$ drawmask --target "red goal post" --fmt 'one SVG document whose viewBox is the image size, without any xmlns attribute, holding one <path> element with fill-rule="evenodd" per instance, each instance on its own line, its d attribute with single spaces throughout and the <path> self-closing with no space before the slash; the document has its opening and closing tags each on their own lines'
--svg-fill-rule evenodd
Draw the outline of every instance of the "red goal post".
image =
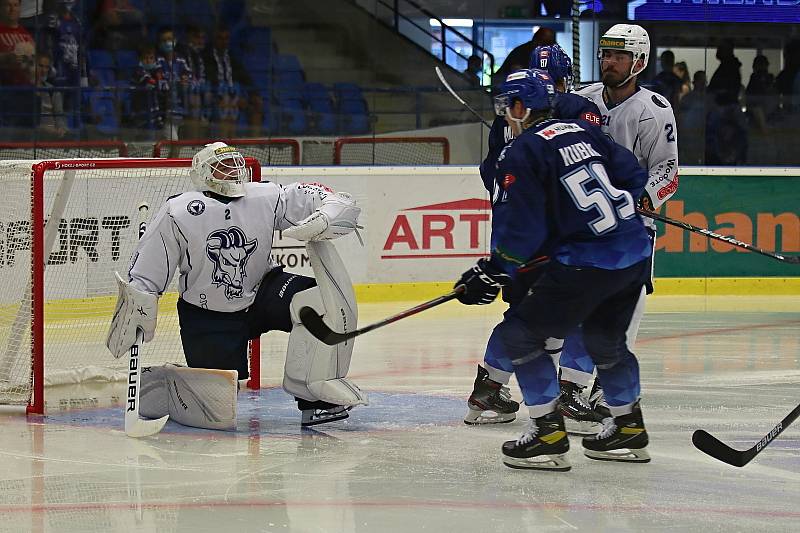
<svg viewBox="0 0 800 533">
<path fill-rule="evenodd" d="M 137 212 L 140 202 L 149 203 L 151 217 L 171 195 L 194 189 L 189 174 L 191 159 L 83 159 L 44 161 L 0 161 L 0 179 L 4 192 L 0 209 L 0 405 L 25 405 L 28 413 L 43 413 L 45 408 L 45 385 L 80 382 L 93 379 L 121 380 L 127 377 L 127 358 L 114 359 L 105 347 L 105 336 L 116 303 L 117 289 L 113 271 L 126 272 L 132 252 L 138 240 Z M 181 346 L 175 304 L 177 297 L 176 276 L 169 289 L 160 299 L 156 338 L 142 347 L 142 363 L 147 366 L 169 362 L 185 363 Z M 260 346 L 257 340 L 251 343 L 249 388 L 259 388 Z M 246 158 L 252 181 L 260 181 L 260 163 L 252 158 Z"/>
<path fill-rule="evenodd" d="M 266 166 L 298 166 L 300 162 L 300 143 L 294 139 L 256 138 L 231 138 L 229 139 L 200 139 L 168 140 L 158 141 L 153 147 L 153 157 L 186 157 L 190 158 L 207 144 L 219 141 L 235 147 L 246 157 L 253 157 Z"/>
<path fill-rule="evenodd" d="M 353 137 L 337 139 L 334 144 L 334 165 L 447 165 L 450 161 L 450 151 L 449 140 L 445 137 L 420 137 L 406 136 L 404 137 Z"/>
</svg>

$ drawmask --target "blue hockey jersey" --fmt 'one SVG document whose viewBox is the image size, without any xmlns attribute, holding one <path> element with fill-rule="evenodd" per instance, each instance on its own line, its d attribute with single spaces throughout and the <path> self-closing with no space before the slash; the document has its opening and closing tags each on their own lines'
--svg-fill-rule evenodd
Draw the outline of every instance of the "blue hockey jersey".
<svg viewBox="0 0 800 533">
<path fill-rule="evenodd" d="M 648 176 L 631 152 L 610 140 L 601 130 L 580 120 L 558 120 L 550 119 L 531 127 L 507 145 L 498 157 L 497 168 L 498 190 L 494 193 L 491 245 L 493 262 L 512 276 L 517 268 L 546 248 L 554 260 L 566 265 L 594 267 L 611 270 L 622 269 L 649 258 L 652 252 L 651 240 L 636 210 L 636 202 L 644 189 Z"/>
<path fill-rule="evenodd" d="M 560 119 L 580 119 L 585 120 L 599 127 L 601 123 L 601 114 L 599 108 L 592 100 L 573 93 L 557 93 L 553 105 L 553 118 Z M 494 189 L 495 165 L 501 150 L 513 137 L 511 130 L 504 117 L 496 117 L 490 130 L 488 142 L 489 148 L 487 156 L 480 166 L 480 173 L 486 189 L 491 193 Z"/>
</svg>

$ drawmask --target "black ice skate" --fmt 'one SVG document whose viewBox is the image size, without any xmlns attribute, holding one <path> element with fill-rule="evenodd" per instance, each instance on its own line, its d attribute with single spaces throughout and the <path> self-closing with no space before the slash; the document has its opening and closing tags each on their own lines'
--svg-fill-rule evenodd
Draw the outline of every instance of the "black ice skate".
<svg viewBox="0 0 800 533">
<path fill-rule="evenodd" d="M 566 427 L 568 433 L 576 435 L 592 435 L 598 432 L 604 417 L 601 413 L 593 409 L 583 392 L 586 388 L 565 380 L 560 380 L 560 395 L 558 403 L 558 409 L 565 418 Z"/>
<path fill-rule="evenodd" d="M 295 398 L 298 403 L 298 407 L 301 411 L 302 415 L 301 426 L 306 427 L 345 419 L 349 417 L 349 411 L 353 406 L 343 406 L 321 401 L 310 401 L 299 398 Z"/>
<path fill-rule="evenodd" d="M 632 413 L 615 417 L 610 417 L 603 420 L 603 426 L 600 432 L 596 435 L 584 438 L 582 442 L 584 449 L 584 454 L 591 459 L 612 461 L 645 463 L 650 461 L 650 457 L 646 449 L 648 442 L 648 437 L 644 424 L 638 400 L 634 405 Z"/>
<path fill-rule="evenodd" d="M 467 425 L 505 423 L 512 422 L 516 417 L 516 413 L 519 409 L 519 403 L 511 399 L 510 391 L 508 387 L 490 379 L 486 370 L 479 365 L 477 374 L 474 384 L 474 389 L 468 400 L 469 411 L 463 420 Z"/>
<path fill-rule="evenodd" d="M 564 455 L 569 449 L 569 442 L 565 429 L 563 416 L 557 411 L 547 415 L 530 420 L 530 426 L 522 436 L 515 441 L 507 441 L 502 445 L 503 461 L 505 465 L 512 468 L 521 469 L 567 471 L 571 470 L 571 465 Z"/>
</svg>

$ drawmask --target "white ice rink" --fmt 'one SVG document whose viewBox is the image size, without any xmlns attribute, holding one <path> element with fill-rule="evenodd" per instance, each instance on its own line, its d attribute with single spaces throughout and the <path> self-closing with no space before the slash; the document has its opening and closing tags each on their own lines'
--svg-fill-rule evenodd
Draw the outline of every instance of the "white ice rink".
<svg viewBox="0 0 800 533">
<path fill-rule="evenodd" d="M 643 381 L 643 411 L 651 443 L 649 464 L 620 464 L 585 459 L 578 437 L 571 437 L 570 473 L 512 470 L 501 464 L 501 442 L 520 436 L 526 422 L 524 414 L 514 423 L 491 427 L 468 427 L 462 423 L 467 398 L 490 330 L 503 310 L 502 304 L 470 309 L 453 302 L 362 336 L 356 342 L 350 377 L 370 394 L 371 405 L 354 409 L 349 420 L 301 431 L 295 403 L 280 389 L 286 334 L 264 337 L 263 390 L 239 393 L 239 427 L 235 433 L 188 429 L 171 423 L 156 437 L 134 440 L 123 435 L 119 386 L 70 387 L 48 390 L 49 413 L 45 418 L 0 415 L 0 532 L 107 532 L 111 531 L 208 532 L 498 532 L 594 531 L 800 532 L 800 422 L 786 430 L 748 465 L 738 469 L 710 458 L 691 446 L 691 432 L 700 427 L 739 449 L 749 448 L 800 402 L 800 298 L 660 297 L 650 299 L 637 346 Z M 360 325 L 368 324 L 419 302 L 361 305 Z M 515 398 L 521 399 L 517 386 L 511 382 Z"/>
</svg>

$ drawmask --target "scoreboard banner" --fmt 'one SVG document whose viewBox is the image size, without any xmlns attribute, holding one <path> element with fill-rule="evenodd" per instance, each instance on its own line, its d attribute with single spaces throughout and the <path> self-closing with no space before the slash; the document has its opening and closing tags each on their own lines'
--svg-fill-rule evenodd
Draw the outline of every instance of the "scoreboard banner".
<svg viewBox="0 0 800 533">
<path fill-rule="evenodd" d="M 665 20 L 708 22 L 753 22 L 796 23 L 800 22 L 800 0 L 633 0 L 628 3 L 628 19 L 638 21 L 667 21 Z"/>
</svg>

